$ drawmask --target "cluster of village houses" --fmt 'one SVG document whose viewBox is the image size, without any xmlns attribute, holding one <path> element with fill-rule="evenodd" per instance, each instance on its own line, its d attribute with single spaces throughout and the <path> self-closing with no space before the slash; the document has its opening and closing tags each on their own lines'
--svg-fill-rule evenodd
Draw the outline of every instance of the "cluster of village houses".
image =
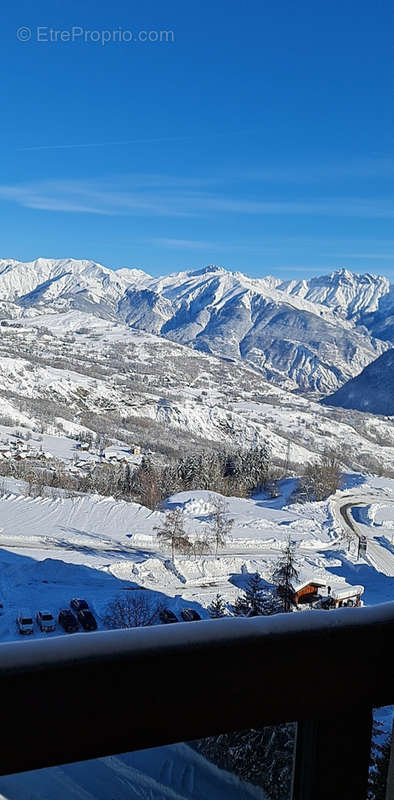
<svg viewBox="0 0 394 800">
<path fill-rule="evenodd" d="M 128 450 L 123 449 L 119 450 L 112 448 L 95 450 L 91 448 L 89 444 L 85 443 L 78 443 L 77 447 L 82 456 L 82 452 L 89 452 L 89 458 L 83 457 L 76 458 L 70 470 L 71 474 L 79 475 L 83 474 L 87 474 L 93 470 L 97 464 L 102 464 L 117 465 L 125 468 L 128 464 L 131 468 L 137 466 L 141 460 L 141 448 L 138 446 L 133 446 Z"/>
<path fill-rule="evenodd" d="M 107 464 L 120 465 L 126 467 L 127 464 L 134 467 L 140 463 L 141 457 L 141 448 L 136 445 L 127 450 L 123 449 L 110 448 L 104 449 L 91 448 L 90 443 L 78 442 L 76 448 L 78 454 L 69 468 L 70 474 L 86 474 L 92 471 L 97 464 Z M 54 455 L 48 451 L 44 451 L 42 447 L 38 449 L 31 446 L 28 441 L 17 438 L 0 443 L 0 461 L 36 461 L 49 462 L 54 459 Z"/>
<path fill-rule="evenodd" d="M 31 448 L 25 440 L 17 439 L 12 441 L 11 440 L 6 443 L 0 443 L 0 460 L 9 460 L 20 461 L 30 459 L 35 461 L 39 460 L 46 461 L 53 458 L 53 456 L 50 452 Z"/>
</svg>

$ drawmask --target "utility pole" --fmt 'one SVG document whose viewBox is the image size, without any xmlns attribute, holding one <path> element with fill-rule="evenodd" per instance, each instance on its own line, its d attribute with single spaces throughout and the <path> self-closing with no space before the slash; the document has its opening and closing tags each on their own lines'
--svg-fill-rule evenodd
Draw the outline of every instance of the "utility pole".
<svg viewBox="0 0 394 800">
<path fill-rule="evenodd" d="M 285 464 L 284 471 L 284 476 L 286 477 L 288 473 L 289 469 L 290 461 L 290 447 L 291 445 L 290 440 L 288 440 L 287 447 Z"/>
<path fill-rule="evenodd" d="M 365 535 L 360 535 L 358 538 L 358 558 L 365 555 L 367 551 L 367 539 Z"/>
</svg>

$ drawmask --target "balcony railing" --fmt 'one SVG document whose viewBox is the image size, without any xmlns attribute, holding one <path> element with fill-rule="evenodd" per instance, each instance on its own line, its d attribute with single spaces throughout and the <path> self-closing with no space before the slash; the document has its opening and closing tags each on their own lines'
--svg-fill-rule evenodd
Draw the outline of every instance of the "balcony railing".
<svg viewBox="0 0 394 800">
<path fill-rule="evenodd" d="M 128 630 L 64 636 L 0 645 L 1 719 L 3 733 L 0 764 L 1 775 L 200 738 L 221 733 L 298 720 L 293 785 L 293 800 L 366 800 L 373 707 L 394 704 L 394 676 L 390 652 L 394 637 L 394 602 L 370 608 L 307 612 L 252 619 L 232 618 Z"/>
</svg>

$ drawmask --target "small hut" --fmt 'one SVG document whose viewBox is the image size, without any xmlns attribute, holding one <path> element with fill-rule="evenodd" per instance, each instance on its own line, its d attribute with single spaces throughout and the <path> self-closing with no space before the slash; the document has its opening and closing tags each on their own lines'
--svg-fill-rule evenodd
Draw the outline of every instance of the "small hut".
<svg viewBox="0 0 394 800">
<path fill-rule="evenodd" d="M 359 607 L 362 603 L 361 596 L 364 592 L 364 587 L 360 585 L 350 586 L 352 585 L 344 585 L 334 586 L 331 591 L 331 595 L 335 604 L 334 608 L 347 607 Z"/>
<path fill-rule="evenodd" d="M 310 604 L 317 601 L 320 597 L 322 593 L 320 590 L 326 587 L 326 583 L 315 580 L 307 580 L 300 582 L 294 586 L 293 604 L 297 606 L 300 604 Z"/>
</svg>

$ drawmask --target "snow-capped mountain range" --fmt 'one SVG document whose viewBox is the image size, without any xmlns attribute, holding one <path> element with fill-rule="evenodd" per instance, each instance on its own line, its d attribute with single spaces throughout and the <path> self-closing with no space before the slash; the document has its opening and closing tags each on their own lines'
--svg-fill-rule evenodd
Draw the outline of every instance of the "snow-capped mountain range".
<svg viewBox="0 0 394 800">
<path fill-rule="evenodd" d="M 92 261 L 41 259 L 27 263 L 4 259 L 0 261 L 0 313 L 3 318 L 31 317 L 47 313 L 59 314 L 76 310 L 156 335 L 222 358 L 245 362 L 269 380 L 288 389 L 325 393 L 334 391 L 387 349 L 387 342 L 394 338 L 394 295 L 387 278 L 368 274 L 356 275 L 343 269 L 310 280 L 284 281 L 270 276 L 256 279 L 215 266 L 153 278 L 141 270 L 122 268 L 114 271 Z"/>
</svg>

